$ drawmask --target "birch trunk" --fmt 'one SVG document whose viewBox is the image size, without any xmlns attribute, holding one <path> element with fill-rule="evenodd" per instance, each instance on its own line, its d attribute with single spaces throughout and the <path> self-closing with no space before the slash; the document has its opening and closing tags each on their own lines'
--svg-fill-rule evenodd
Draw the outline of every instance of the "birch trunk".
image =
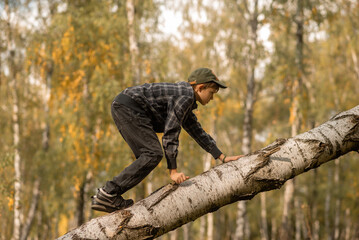
<svg viewBox="0 0 359 240">
<path fill-rule="evenodd" d="M 86 197 L 88 194 L 89 188 L 88 186 L 92 180 L 92 172 L 90 171 L 88 171 L 85 176 L 79 190 L 77 204 L 77 211 L 76 218 L 77 226 L 79 226 L 85 222 L 85 201 Z"/>
<path fill-rule="evenodd" d="M 286 181 L 351 151 L 359 151 L 359 105 L 352 109 L 338 114 L 327 122 L 307 132 L 288 139 L 280 139 L 264 148 L 235 161 L 219 165 L 178 185 L 174 184 L 168 184 L 154 192 L 148 197 L 136 203 L 132 207 L 93 219 L 80 227 L 69 232 L 58 239 L 79 239 L 83 238 L 92 239 L 153 239 L 173 230 L 210 212 L 214 212 L 221 207 L 238 201 L 251 199 L 260 192 L 267 191 L 280 188 Z"/>
<path fill-rule="evenodd" d="M 21 200 L 20 202 L 21 196 L 21 161 L 19 149 L 20 136 L 19 127 L 19 118 L 18 99 L 17 92 L 16 81 L 17 80 L 13 79 L 13 89 L 12 93 L 13 101 L 13 109 L 12 118 L 13 124 L 13 132 L 14 154 L 14 168 L 15 172 L 14 187 L 14 222 L 13 239 L 16 240 L 20 239 L 21 225 Z"/>
<path fill-rule="evenodd" d="M 260 197 L 261 207 L 261 240 L 269 240 L 268 229 L 267 219 L 266 202 L 266 193 L 264 192 L 265 193 L 261 193 Z"/>
<path fill-rule="evenodd" d="M 189 224 L 187 224 L 182 227 L 183 231 L 183 240 L 189 240 Z"/>
<path fill-rule="evenodd" d="M 248 75 L 247 80 L 247 90 L 245 102 L 244 117 L 243 133 L 242 146 L 242 154 L 248 154 L 251 152 L 252 138 L 252 126 L 253 112 L 255 100 L 255 75 L 257 60 L 257 39 L 258 17 L 258 0 L 254 1 L 254 8 L 252 12 L 248 9 L 248 3 L 249 2 L 245 1 L 245 5 L 247 6 L 247 13 L 250 14 L 250 18 L 247 20 L 249 24 L 249 43 L 250 47 L 247 68 Z M 248 225 L 247 214 L 247 209 L 246 202 L 244 201 L 238 203 L 237 210 L 237 216 L 235 236 L 234 239 L 238 240 L 246 238 L 250 239 L 250 226 Z"/>
<path fill-rule="evenodd" d="M 37 179 L 34 184 L 33 190 L 33 194 L 31 204 L 27 218 L 25 223 L 22 229 L 21 238 L 21 240 L 25 240 L 27 239 L 30 232 L 31 226 L 36 213 L 37 208 L 40 194 L 40 181 L 41 180 Z"/>
<path fill-rule="evenodd" d="M 8 54 L 7 54 L 10 84 L 12 89 L 11 93 L 13 102 L 12 103 L 12 126 L 13 134 L 14 156 L 14 170 L 15 174 L 14 181 L 14 212 L 13 231 L 12 240 L 19 240 L 21 236 L 21 183 L 21 161 L 19 148 L 20 138 L 19 113 L 19 107 L 17 90 L 17 79 L 18 75 L 15 61 L 16 53 L 15 49 L 14 32 L 12 28 L 11 23 L 10 17 L 12 13 L 10 9 L 9 1 L 7 0 L 5 2 L 5 9 L 7 18 L 5 22 L 7 26 L 6 30 L 7 40 L 7 48 Z"/>
<path fill-rule="evenodd" d="M 319 240 L 320 222 L 319 224 L 318 215 L 318 200 L 317 202 L 318 192 L 316 188 L 313 191 L 313 199 L 311 210 L 312 208 L 312 215 L 313 223 L 311 227 L 312 227 L 313 236 L 313 240 Z M 314 173 L 314 177 L 313 186 L 317 186 L 318 182 L 318 174 L 316 169 L 315 168 L 313 175 Z"/>
<path fill-rule="evenodd" d="M 336 159 L 335 162 L 334 182 L 335 195 L 334 195 L 336 199 L 335 202 L 335 208 L 334 227 L 334 238 L 335 240 L 339 240 L 340 238 L 340 210 L 341 200 L 339 195 L 340 183 L 339 177 L 340 165 L 339 159 Z"/>
<path fill-rule="evenodd" d="M 134 0 L 126 0 L 126 8 L 127 14 L 128 28 L 129 42 L 129 46 L 131 62 L 131 70 L 132 80 L 134 85 L 139 85 L 140 83 L 140 74 L 138 60 L 139 52 L 135 28 L 135 11 Z"/>
<path fill-rule="evenodd" d="M 169 235 L 170 235 L 170 240 L 177 240 L 178 234 L 177 229 L 176 229 L 172 231 L 171 231 Z"/>
<path fill-rule="evenodd" d="M 344 238 L 345 240 L 349 240 L 351 236 L 351 225 L 352 225 L 350 217 L 350 209 L 348 208 L 346 208 L 345 215 L 345 220 L 346 218 L 345 225 L 345 238 Z"/>
<path fill-rule="evenodd" d="M 303 61 L 303 4 L 301 0 L 297 0 L 297 11 L 295 15 L 295 22 L 297 26 L 296 37 L 296 51 L 295 56 L 298 73 L 298 78 L 293 80 L 292 93 L 292 101 L 290 121 L 291 123 L 291 130 L 292 136 L 296 136 L 300 132 L 301 119 L 299 97 L 300 99 L 302 84 L 302 76 L 304 72 Z M 294 179 L 287 182 L 285 186 L 284 197 L 283 214 L 282 219 L 281 230 L 280 235 L 283 240 L 291 239 L 292 230 L 290 218 L 291 213 L 290 209 L 292 209 L 294 198 L 295 182 Z M 299 218 L 295 216 L 295 220 L 296 232 L 295 237 L 297 238 L 300 233 L 298 227 L 300 225 Z M 295 209 L 295 211 L 300 211 L 299 209 Z"/>
<path fill-rule="evenodd" d="M 325 206 L 325 214 L 324 212 L 325 220 L 325 230 L 327 238 L 327 240 L 332 240 L 331 226 L 330 223 L 330 215 L 331 197 L 331 190 L 333 186 L 332 185 L 332 169 L 329 168 L 328 171 L 328 177 L 326 193 Z"/>
<path fill-rule="evenodd" d="M 285 187 L 283 205 L 283 211 L 281 224 L 280 233 L 280 239 L 284 240 L 288 240 L 292 238 L 291 233 L 290 209 L 292 209 L 293 196 L 294 192 L 294 179 L 290 179 L 286 184 Z"/>
</svg>

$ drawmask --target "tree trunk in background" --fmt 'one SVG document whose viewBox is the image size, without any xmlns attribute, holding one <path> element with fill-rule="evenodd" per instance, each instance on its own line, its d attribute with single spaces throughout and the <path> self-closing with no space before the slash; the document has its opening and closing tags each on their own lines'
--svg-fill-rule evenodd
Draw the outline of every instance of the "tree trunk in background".
<svg viewBox="0 0 359 240">
<path fill-rule="evenodd" d="M 205 238 L 206 221 L 206 220 L 204 216 L 200 218 L 200 223 L 199 236 L 199 240 L 204 240 Z"/>
<path fill-rule="evenodd" d="M 71 231 L 58 239 L 90 238 L 107 239 L 115 238 L 119 240 L 124 239 L 146 239 L 155 238 L 175 229 L 223 206 L 241 200 L 252 199 L 257 193 L 279 188 L 288 180 L 311 169 L 318 167 L 322 164 L 339 157 L 351 151 L 359 151 L 359 105 L 352 109 L 338 114 L 327 122 L 307 132 L 288 139 L 280 139 L 266 147 L 238 160 L 219 165 L 207 171 L 180 184 L 168 184 L 159 189 L 146 198 L 136 203 L 132 207 L 93 219 L 80 227 Z"/>
<path fill-rule="evenodd" d="M 351 56 L 353 62 L 353 66 L 355 74 L 358 80 L 359 80 L 359 63 L 357 54 L 353 46 L 350 46 L 350 50 Z M 346 38 L 349 44 L 351 41 L 351 37 L 348 35 L 346 35 Z M 359 93 L 359 87 L 357 83 L 356 86 L 355 84 L 356 92 Z M 353 24 L 353 21 L 350 22 Z M 353 26 L 354 28 L 356 27 L 354 26 Z"/>
<path fill-rule="evenodd" d="M 36 181 L 35 179 L 33 190 L 33 195 L 30 208 L 27 217 L 26 221 L 22 229 L 21 238 L 21 240 L 25 240 L 28 239 L 28 236 L 30 232 L 31 226 L 33 222 L 34 217 L 35 217 L 39 199 L 40 193 L 40 181 L 38 178 Z"/>
<path fill-rule="evenodd" d="M 344 239 L 346 240 L 350 240 L 351 236 L 351 231 L 352 223 L 350 217 L 350 209 L 348 208 L 346 208 L 345 215 L 345 220 L 346 218 L 345 224 L 345 228 Z"/>
<path fill-rule="evenodd" d="M 286 184 L 285 187 L 283 205 L 283 211 L 281 224 L 280 235 L 280 239 L 283 240 L 288 240 L 292 238 L 291 234 L 290 213 L 290 208 L 291 210 L 293 205 L 292 203 L 294 188 L 294 179 L 290 179 Z"/>
<path fill-rule="evenodd" d="M 327 240 L 331 240 L 332 238 L 332 234 L 330 220 L 331 220 L 330 215 L 331 196 L 331 190 L 333 186 L 332 183 L 332 169 L 330 168 L 329 167 L 328 171 L 326 196 L 325 201 L 325 211 L 324 215 L 325 219 L 325 231 L 327 238 Z"/>
<path fill-rule="evenodd" d="M 174 230 L 169 233 L 170 237 L 170 240 L 177 240 L 178 234 L 178 229 L 176 229 Z"/>
<path fill-rule="evenodd" d="M 295 215 L 295 240 L 300 240 L 301 238 L 301 234 L 303 219 L 303 214 L 301 210 L 301 205 L 300 201 L 298 197 L 297 197 L 295 198 L 294 199 L 294 208 L 296 212 Z"/>
<path fill-rule="evenodd" d="M 274 240 L 278 239 L 279 234 L 278 231 L 277 223 L 275 219 L 276 218 L 272 218 L 271 223 L 272 227 L 271 225 L 271 238 L 269 239 Z"/>
<path fill-rule="evenodd" d="M 22 189 L 21 182 L 22 175 L 21 172 L 21 159 L 19 149 L 20 136 L 19 121 L 19 117 L 18 100 L 16 90 L 17 92 L 16 80 L 16 76 L 13 80 L 13 88 L 12 92 L 13 102 L 13 111 L 12 115 L 13 127 L 13 132 L 14 154 L 14 168 L 15 172 L 14 187 L 14 224 L 13 239 L 16 240 L 20 239 L 21 226 L 21 222 L 20 218 L 21 214 L 21 187 Z M 10 57 L 11 58 L 14 56 Z"/>
<path fill-rule="evenodd" d="M 261 210 L 261 240 L 269 240 L 268 229 L 267 217 L 266 204 L 266 194 L 265 192 L 260 194 Z"/>
<path fill-rule="evenodd" d="M 182 227 L 183 231 L 183 240 L 189 240 L 189 230 L 190 226 L 189 228 L 190 223 L 187 224 Z"/>
<path fill-rule="evenodd" d="M 335 202 L 335 208 L 334 227 L 334 238 L 335 240 L 339 240 L 340 238 L 340 213 L 341 209 L 340 208 L 341 203 L 340 194 L 339 196 L 341 186 L 339 177 L 340 165 L 339 159 L 336 159 L 335 162 L 334 181 L 334 190 L 335 194 L 334 195 L 336 199 Z"/>
<path fill-rule="evenodd" d="M 320 229 L 320 225 L 318 217 L 318 206 L 319 202 L 317 201 L 318 195 L 318 191 L 316 187 L 314 186 L 318 186 L 318 172 L 316 168 L 313 172 L 314 176 L 313 187 L 314 185 L 313 192 L 313 201 L 311 205 L 312 213 L 312 220 L 313 218 L 312 224 L 313 240 L 318 240 L 320 239 L 319 235 Z"/>
<path fill-rule="evenodd" d="M 89 189 L 88 186 L 92 180 L 92 172 L 90 171 L 88 171 L 85 176 L 79 190 L 77 204 L 77 214 L 76 218 L 77 226 L 78 226 L 82 225 L 85 221 L 85 201 L 88 194 Z"/>
<path fill-rule="evenodd" d="M 9 76 L 11 88 L 12 101 L 12 125 L 13 135 L 14 157 L 14 170 L 15 174 L 14 181 L 14 217 L 13 224 L 14 222 L 12 240 L 19 240 L 21 236 L 21 210 L 22 212 L 21 203 L 21 189 L 22 187 L 21 160 L 19 148 L 20 138 L 19 113 L 19 107 L 17 90 L 17 81 L 18 75 L 16 63 L 16 49 L 14 38 L 14 32 L 11 25 L 10 18 L 11 14 L 13 14 L 11 11 L 8 0 L 5 0 L 5 9 L 7 17 L 6 21 L 7 29 L 7 53 Z"/>
<path fill-rule="evenodd" d="M 131 71 L 132 81 L 134 85 L 139 85 L 141 82 L 140 76 L 139 59 L 139 51 L 137 39 L 136 35 L 135 16 L 135 9 L 134 0 L 126 0 L 127 19 L 128 23 L 129 46 L 131 62 Z"/>
<path fill-rule="evenodd" d="M 298 74 L 298 78 L 293 80 L 292 89 L 292 105 L 290 110 L 290 114 L 291 132 L 292 136 L 296 136 L 300 132 L 301 120 L 300 105 L 299 100 L 301 95 L 302 81 L 302 77 L 304 73 L 303 60 L 303 22 L 304 24 L 303 15 L 303 3 L 301 0 L 297 0 L 297 11 L 295 17 L 295 22 L 297 26 L 296 37 L 296 50 L 295 57 Z M 291 211 L 293 204 L 294 197 L 295 184 L 294 179 L 287 182 L 285 186 L 284 195 L 284 201 L 281 231 L 280 235 L 283 240 L 288 240 L 292 238 L 291 234 L 292 228 L 290 225 Z M 299 231 L 300 227 L 300 219 L 296 216 L 294 220 L 295 221 L 296 231 Z M 294 209 L 295 211 L 299 212 L 301 209 Z M 296 236 L 297 238 L 300 232 L 296 232 Z"/>
<path fill-rule="evenodd" d="M 249 25 L 249 42 L 250 48 L 248 56 L 247 71 L 248 74 L 247 79 L 247 90 L 245 102 L 244 117 L 243 130 L 242 149 L 242 154 L 246 155 L 251 152 L 252 138 L 252 125 L 253 113 L 255 101 L 255 75 L 257 60 L 257 47 L 258 11 L 258 0 L 254 1 L 254 8 L 252 14 L 249 9 L 247 9 L 250 16 L 248 21 Z M 243 239 L 247 238 L 250 239 L 250 227 L 247 214 L 247 207 L 245 201 L 239 201 L 237 208 L 237 218 L 235 236 L 235 240 Z M 248 3 L 246 0 L 245 3 L 248 7 Z"/>
</svg>

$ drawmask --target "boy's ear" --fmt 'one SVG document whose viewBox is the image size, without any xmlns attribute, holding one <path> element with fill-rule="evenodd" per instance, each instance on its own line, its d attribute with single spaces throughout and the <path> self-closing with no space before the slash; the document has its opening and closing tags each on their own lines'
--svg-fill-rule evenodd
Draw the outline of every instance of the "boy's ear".
<svg viewBox="0 0 359 240">
<path fill-rule="evenodd" d="M 198 84 L 197 86 L 196 84 L 196 88 L 199 92 L 200 91 L 204 89 L 204 84 Z"/>
</svg>

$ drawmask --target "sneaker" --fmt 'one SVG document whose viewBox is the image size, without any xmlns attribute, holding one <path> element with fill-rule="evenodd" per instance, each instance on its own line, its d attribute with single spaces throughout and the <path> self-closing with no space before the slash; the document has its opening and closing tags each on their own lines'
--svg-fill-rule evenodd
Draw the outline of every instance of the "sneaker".
<svg viewBox="0 0 359 240">
<path fill-rule="evenodd" d="M 99 188 L 96 195 L 92 196 L 92 204 L 91 208 L 94 210 L 106 212 L 110 213 L 115 211 L 124 209 L 133 205 L 134 203 L 132 199 L 129 199 L 125 200 L 121 195 L 113 194 L 109 194 L 105 192 L 102 188 Z"/>
</svg>

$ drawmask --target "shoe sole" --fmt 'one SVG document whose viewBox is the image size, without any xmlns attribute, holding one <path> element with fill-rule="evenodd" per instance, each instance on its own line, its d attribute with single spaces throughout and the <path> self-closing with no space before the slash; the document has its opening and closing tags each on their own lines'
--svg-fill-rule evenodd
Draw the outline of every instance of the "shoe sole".
<svg viewBox="0 0 359 240">
<path fill-rule="evenodd" d="M 132 204 L 129 205 L 121 208 L 114 208 L 106 205 L 99 199 L 95 196 L 94 195 L 92 204 L 91 209 L 98 211 L 107 212 L 107 213 L 111 213 L 115 211 L 122 210 L 126 208 L 131 207 L 134 203 L 133 201 Z"/>
<path fill-rule="evenodd" d="M 104 212 L 111 213 L 117 210 L 122 210 L 120 209 L 116 209 L 101 205 L 95 204 L 94 203 L 91 207 L 92 211 L 93 210 Z"/>
</svg>

